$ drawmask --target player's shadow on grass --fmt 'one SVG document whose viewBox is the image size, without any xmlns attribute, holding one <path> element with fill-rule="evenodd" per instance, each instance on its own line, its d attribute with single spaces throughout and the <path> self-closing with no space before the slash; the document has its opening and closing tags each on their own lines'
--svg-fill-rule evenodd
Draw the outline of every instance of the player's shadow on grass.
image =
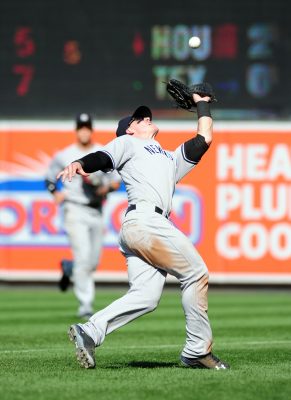
<svg viewBox="0 0 291 400">
<path fill-rule="evenodd" d="M 106 366 L 106 368 L 114 369 L 119 368 L 146 368 L 150 369 L 157 368 L 166 368 L 179 367 L 178 363 L 172 362 L 158 362 L 140 361 L 130 361 L 132 362 L 116 365 L 115 365 Z"/>
<path fill-rule="evenodd" d="M 139 361 L 133 361 L 126 364 L 130 367 L 141 368 L 152 368 L 171 367 L 176 366 L 179 364 L 172 362 L 157 362 Z"/>
</svg>

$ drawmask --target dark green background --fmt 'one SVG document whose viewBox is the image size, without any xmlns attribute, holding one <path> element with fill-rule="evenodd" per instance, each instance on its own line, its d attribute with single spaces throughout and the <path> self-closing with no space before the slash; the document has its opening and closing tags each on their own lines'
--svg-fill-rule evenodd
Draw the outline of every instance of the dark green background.
<svg viewBox="0 0 291 400">
<path fill-rule="evenodd" d="M 152 66 L 163 63 L 151 60 L 150 47 L 151 28 L 155 25 L 171 25 L 183 24 L 188 26 L 209 24 L 213 28 L 221 24 L 232 23 L 238 26 L 239 52 L 235 60 L 217 60 L 211 57 L 205 61 L 207 72 L 205 79 L 214 85 L 219 100 L 214 111 L 218 117 L 229 119 L 283 118 L 291 119 L 291 101 L 289 77 L 291 68 L 291 47 L 290 43 L 291 31 L 291 3 L 286 0 L 258 0 L 255 4 L 252 0 L 188 1 L 179 2 L 159 1 L 107 1 L 49 0 L 1 0 L 0 5 L 0 118 L 70 118 L 81 110 L 88 111 L 98 118 L 117 118 L 129 112 L 139 104 L 149 104 L 159 117 L 177 117 L 169 98 L 158 100 L 155 95 Z M 267 23 L 278 27 L 278 37 L 273 49 L 273 56 L 267 61 L 277 69 L 276 83 L 268 95 L 261 98 L 253 98 L 246 89 L 246 71 L 251 62 L 246 55 L 248 44 L 246 36 L 247 29 L 254 23 Z M 34 56 L 20 59 L 16 54 L 13 42 L 15 32 L 18 27 L 30 27 L 36 47 Z M 16 90 L 20 78 L 12 72 L 15 64 L 32 64 L 36 72 L 28 92 L 25 96 L 17 96 Z M 78 40 L 82 54 L 81 64 L 73 66 L 65 64 L 63 60 L 63 45 L 68 40 Z M 132 41 L 138 31 L 145 41 L 145 52 L 139 57 L 133 56 Z M 221 83 L 229 79 L 237 80 L 237 90 L 221 89 Z M 191 118 L 188 113 L 178 113 L 179 118 Z M 176 60 L 170 59 L 164 65 L 178 64 Z M 190 59 L 181 64 L 192 65 Z"/>
</svg>

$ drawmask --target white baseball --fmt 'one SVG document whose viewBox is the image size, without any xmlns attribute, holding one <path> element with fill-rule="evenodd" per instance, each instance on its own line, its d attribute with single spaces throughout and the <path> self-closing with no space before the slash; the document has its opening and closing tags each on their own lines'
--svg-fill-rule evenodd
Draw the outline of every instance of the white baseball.
<svg viewBox="0 0 291 400">
<path fill-rule="evenodd" d="M 200 46 L 201 42 L 200 38 L 198 36 L 194 36 L 190 38 L 189 41 L 189 47 L 194 48 L 198 48 Z"/>
</svg>

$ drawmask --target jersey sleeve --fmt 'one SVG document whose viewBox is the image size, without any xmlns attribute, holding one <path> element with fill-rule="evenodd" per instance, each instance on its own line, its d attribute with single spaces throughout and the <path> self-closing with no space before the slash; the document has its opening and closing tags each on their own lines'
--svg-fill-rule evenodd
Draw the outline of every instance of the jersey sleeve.
<svg viewBox="0 0 291 400">
<path fill-rule="evenodd" d="M 177 183 L 188 173 L 197 165 L 197 162 L 192 161 L 188 159 L 187 158 L 184 151 L 184 144 L 181 144 L 174 152 L 174 156 L 176 160 L 176 183 Z"/>
<path fill-rule="evenodd" d="M 111 159 L 113 167 L 112 169 L 116 169 L 117 170 L 123 166 L 128 160 L 132 158 L 132 148 L 131 144 L 127 139 L 127 135 L 124 135 L 113 140 L 106 145 L 101 148 L 103 149 L 98 150 L 108 155 Z"/>
<path fill-rule="evenodd" d="M 61 152 L 58 152 L 52 159 L 46 173 L 45 179 L 51 182 L 55 182 L 57 181 L 56 177 L 59 172 L 64 168 L 64 164 L 62 161 L 62 156 Z"/>
</svg>

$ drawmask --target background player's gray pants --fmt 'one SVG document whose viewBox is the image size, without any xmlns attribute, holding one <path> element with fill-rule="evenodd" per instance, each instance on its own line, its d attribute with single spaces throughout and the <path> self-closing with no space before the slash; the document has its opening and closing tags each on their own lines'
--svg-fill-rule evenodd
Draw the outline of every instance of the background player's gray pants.
<svg viewBox="0 0 291 400">
<path fill-rule="evenodd" d="M 103 232 L 103 222 L 101 213 L 97 209 L 73 203 L 66 202 L 64 208 L 65 228 L 68 235 L 73 254 L 74 261 L 73 276 L 74 292 L 80 304 L 79 311 L 80 315 L 92 312 L 93 303 L 95 295 L 95 285 L 93 275 L 98 264 L 102 246 Z"/>
<path fill-rule="evenodd" d="M 91 317 L 88 323 L 84 324 L 84 328 L 93 338 L 97 346 L 102 343 L 106 335 L 136 318 L 155 309 L 159 303 L 167 272 L 177 277 L 181 283 L 182 303 L 186 319 L 186 342 L 182 354 L 187 357 L 197 357 L 211 352 L 212 334 L 207 313 L 207 306 L 208 274 L 207 269 L 202 259 L 187 237 L 178 230 L 164 217 L 156 213 L 143 213 L 131 210 L 127 215 L 122 227 L 120 238 L 121 247 L 127 260 L 130 289 L 125 295 Z"/>
</svg>

